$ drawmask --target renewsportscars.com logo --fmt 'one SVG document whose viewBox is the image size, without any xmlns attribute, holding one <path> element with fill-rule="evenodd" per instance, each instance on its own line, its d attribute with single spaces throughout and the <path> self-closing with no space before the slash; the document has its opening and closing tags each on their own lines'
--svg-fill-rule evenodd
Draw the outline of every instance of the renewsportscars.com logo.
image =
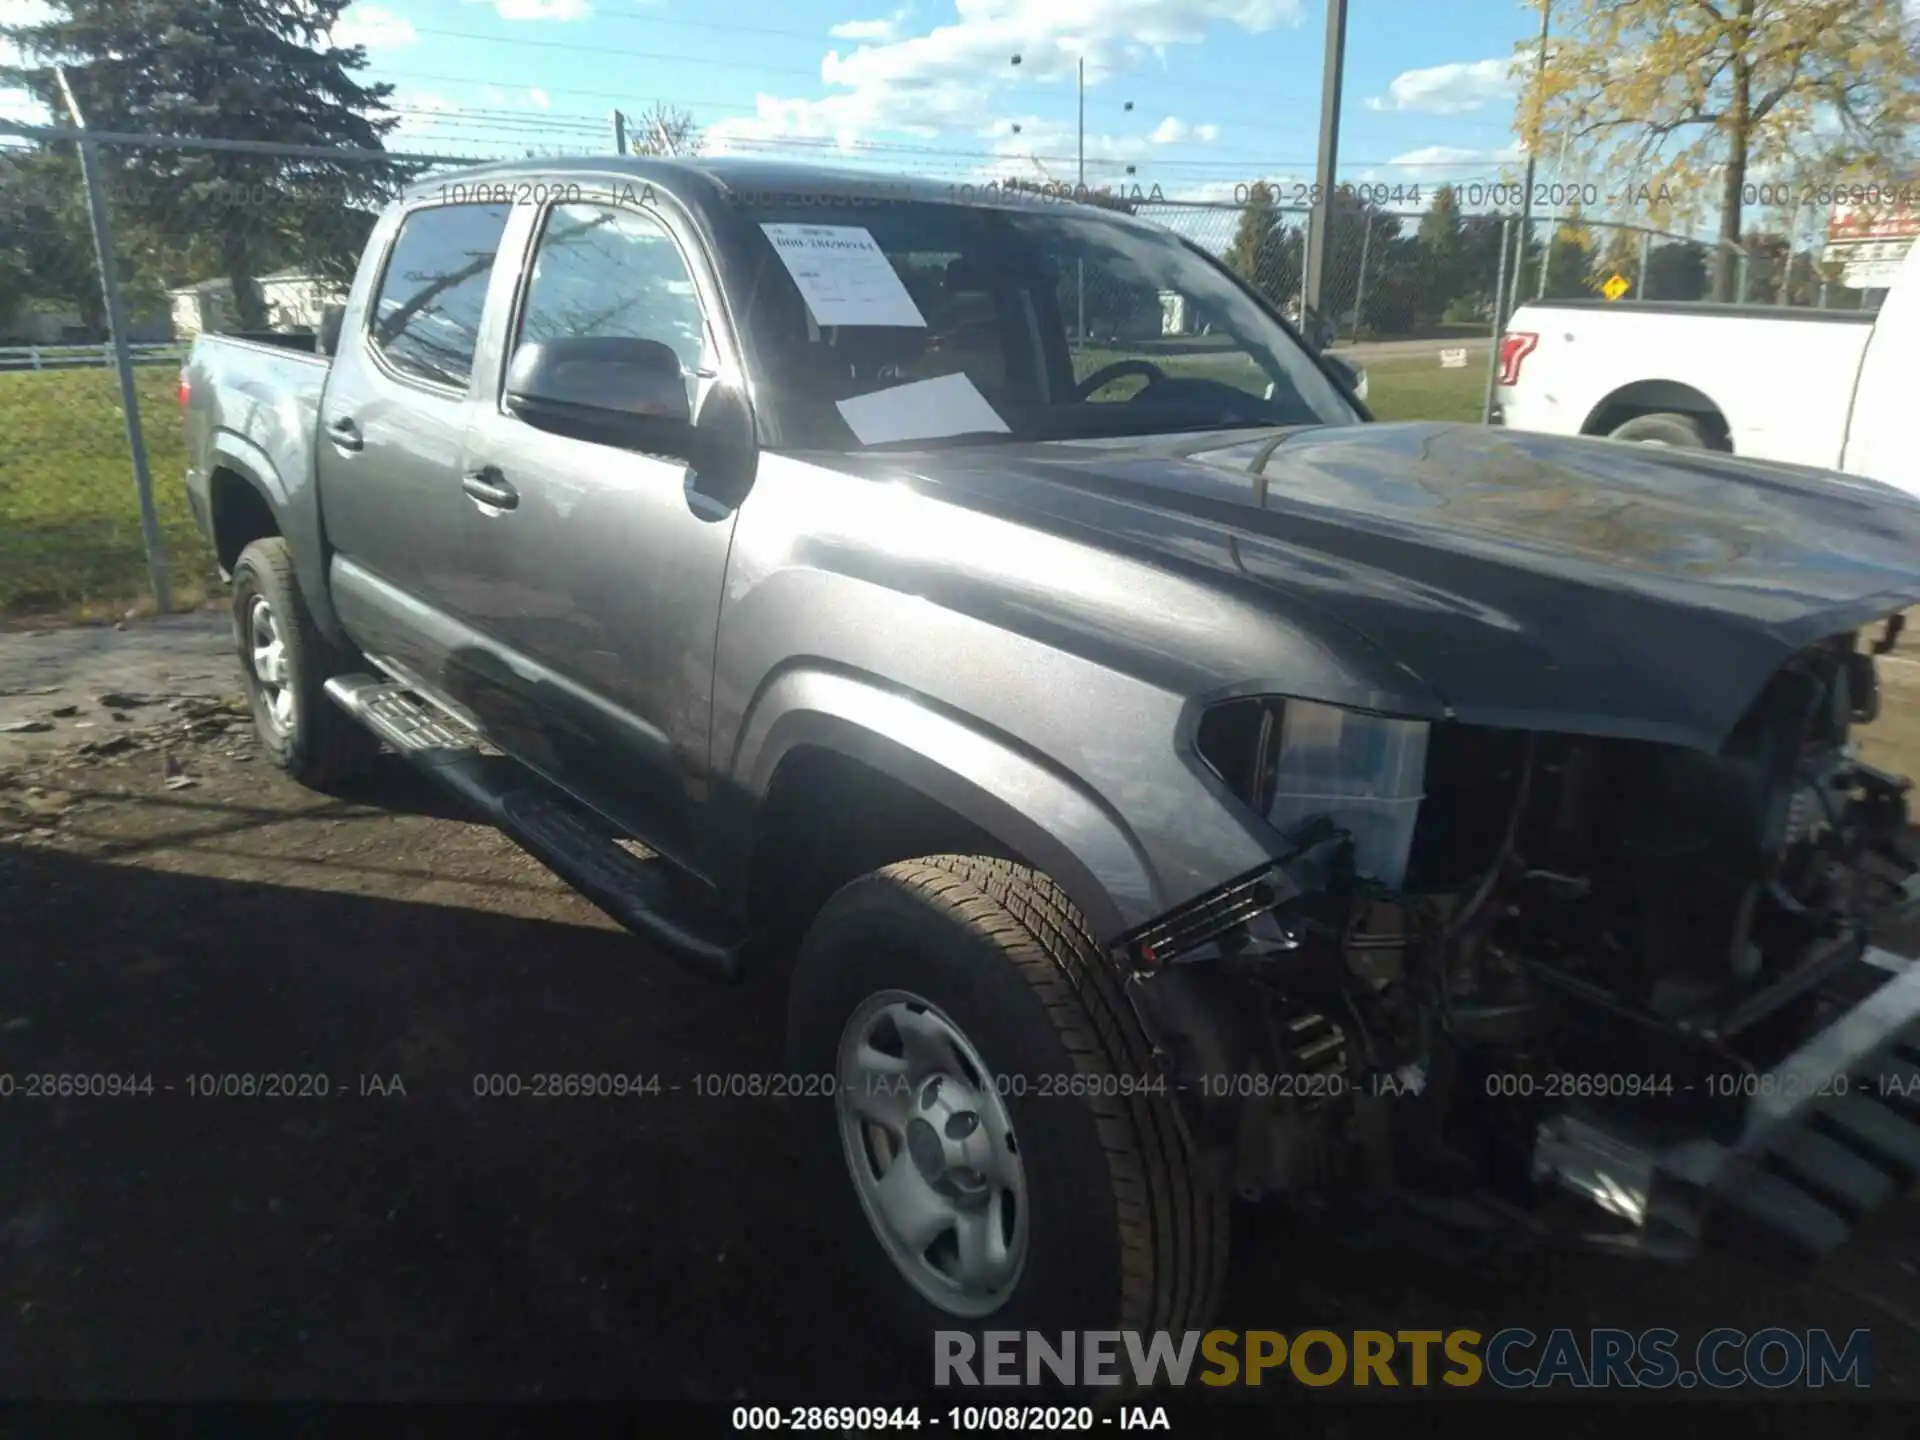
<svg viewBox="0 0 1920 1440">
<path fill-rule="evenodd" d="M 1475 1330 L 1247 1331 L 1170 1332 L 1106 1331 L 1060 1332 L 935 1332 L 934 1383 L 939 1387 L 1080 1386 L 1259 1386 L 1266 1382 L 1312 1386 L 1421 1387 L 1725 1389 L 1748 1384 L 1770 1389 L 1872 1385 L 1872 1339 L 1865 1329 L 1837 1338 L 1827 1330 L 1716 1328 L 1689 1345 L 1672 1329 L 1552 1329 L 1543 1334 L 1514 1326 L 1486 1336 Z"/>
</svg>

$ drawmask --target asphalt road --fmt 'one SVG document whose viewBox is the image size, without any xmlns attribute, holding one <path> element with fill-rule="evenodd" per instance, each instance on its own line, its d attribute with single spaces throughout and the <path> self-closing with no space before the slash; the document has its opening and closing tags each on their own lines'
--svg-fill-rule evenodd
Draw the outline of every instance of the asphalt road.
<svg viewBox="0 0 1920 1440">
<path fill-rule="evenodd" d="M 1470 367 L 1477 361 L 1484 364 L 1492 343 L 1490 338 L 1481 337 L 1473 340 L 1453 339 L 1389 341 L 1372 341 L 1355 344 L 1342 343 L 1332 347 L 1333 351 L 1362 362 L 1414 362 L 1427 359 L 1438 369 L 1441 350 L 1465 349 Z"/>
</svg>

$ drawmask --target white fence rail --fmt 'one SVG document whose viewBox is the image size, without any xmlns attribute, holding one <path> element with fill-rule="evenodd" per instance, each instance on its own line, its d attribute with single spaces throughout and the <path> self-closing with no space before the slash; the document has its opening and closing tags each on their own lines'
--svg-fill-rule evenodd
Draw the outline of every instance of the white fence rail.
<svg viewBox="0 0 1920 1440">
<path fill-rule="evenodd" d="M 0 347 L 0 371 L 57 369 L 95 367 L 111 367 L 115 364 L 114 347 L 108 342 L 97 344 L 39 345 Z M 189 347 L 187 343 L 158 343 L 134 344 L 128 346 L 134 365 L 154 365 L 180 362 L 186 357 Z"/>
</svg>

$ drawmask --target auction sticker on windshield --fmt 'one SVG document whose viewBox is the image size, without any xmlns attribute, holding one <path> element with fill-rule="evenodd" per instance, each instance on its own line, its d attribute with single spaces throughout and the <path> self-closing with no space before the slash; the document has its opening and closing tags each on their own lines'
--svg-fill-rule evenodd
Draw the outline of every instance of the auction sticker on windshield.
<svg viewBox="0 0 1920 1440">
<path fill-rule="evenodd" d="M 926 322 L 896 271 L 866 228 L 855 226 L 822 226 L 788 223 L 765 223 L 761 226 L 792 276 L 816 322 L 822 326 L 866 326 L 925 328 Z"/>
<path fill-rule="evenodd" d="M 841 413 L 861 444 L 873 445 L 900 440 L 926 439 L 973 433 L 1009 433 L 1009 427 L 963 372 L 897 386 L 837 402 Z"/>
</svg>

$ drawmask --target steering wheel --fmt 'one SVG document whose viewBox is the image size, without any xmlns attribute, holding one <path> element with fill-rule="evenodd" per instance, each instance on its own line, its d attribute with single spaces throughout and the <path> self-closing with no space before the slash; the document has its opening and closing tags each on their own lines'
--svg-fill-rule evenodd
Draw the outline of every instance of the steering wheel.
<svg viewBox="0 0 1920 1440">
<path fill-rule="evenodd" d="M 1076 386 L 1074 394 L 1075 401 L 1084 401 L 1112 382 L 1130 375 L 1142 375 L 1151 385 L 1168 379 L 1163 370 L 1151 362 L 1137 358 L 1130 358 L 1108 364 L 1095 371 Z"/>
</svg>

